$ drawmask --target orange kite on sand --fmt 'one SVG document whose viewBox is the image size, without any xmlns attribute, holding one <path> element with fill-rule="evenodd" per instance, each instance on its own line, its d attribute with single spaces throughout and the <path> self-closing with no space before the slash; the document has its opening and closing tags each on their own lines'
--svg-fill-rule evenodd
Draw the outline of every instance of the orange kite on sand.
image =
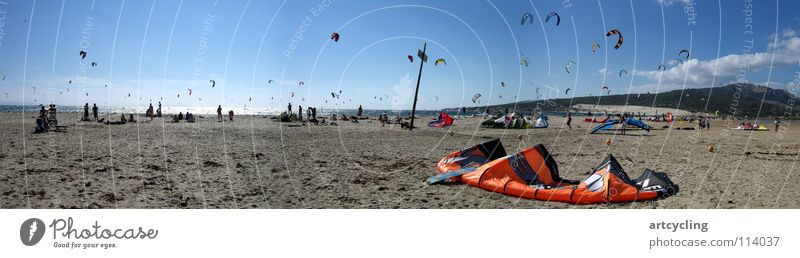
<svg viewBox="0 0 800 258">
<path fill-rule="evenodd" d="M 665 173 L 645 169 L 641 176 L 634 180 L 629 178 L 615 158 L 609 154 L 597 168 L 585 179 L 580 181 L 563 179 L 559 176 L 557 163 L 541 143 L 512 155 L 507 155 L 499 139 L 454 152 L 444 157 L 437 165 L 440 173 L 428 179 L 429 185 L 449 180 L 460 182 L 489 191 L 530 199 L 580 204 L 617 203 L 650 200 L 667 197 L 678 192 L 678 185 L 674 184 Z"/>
</svg>

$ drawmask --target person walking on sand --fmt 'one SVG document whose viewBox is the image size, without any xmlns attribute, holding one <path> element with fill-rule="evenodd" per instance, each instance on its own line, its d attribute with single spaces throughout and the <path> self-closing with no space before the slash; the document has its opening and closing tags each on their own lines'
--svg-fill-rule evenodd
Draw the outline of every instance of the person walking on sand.
<svg viewBox="0 0 800 258">
<path fill-rule="evenodd" d="M 217 109 L 218 122 L 222 122 L 223 118 L 222 113 L 222 109 L 220 104 Z"/>
<path fill-rule="evenodd" d="M 568 111 L 567 116 L 567 121 L 566 123 L 570 130 L 572 129 L 571 124 L 572 119 L 571 114 L 572 113 Z"/>
<path fill-rule="evenodd" d="M 302 114 L 303 110 L 301 105 L 298 105 L 298 120 L 301 122 L 303 122 L 303 118 Z"/>
<path fill-rule="evenodd" d="M 779 129 L 780 119 L 776 116 L 773 123 L 774 123 L 775 127 L 775 132 L 777 133 Z"/>
<path fill-rule="evenodd" d="M 96 103 L 93 103 L 92 112 L 94 120 L 98 120 L 98 106 L 97 108 Z"/>
<path fill-rule="evenodd" d="M 357 115 L 359 118 L 362 117 L 363 113 L 363 110 L 361 105 L 359 105 L 357 113 Z"/>
</svg>

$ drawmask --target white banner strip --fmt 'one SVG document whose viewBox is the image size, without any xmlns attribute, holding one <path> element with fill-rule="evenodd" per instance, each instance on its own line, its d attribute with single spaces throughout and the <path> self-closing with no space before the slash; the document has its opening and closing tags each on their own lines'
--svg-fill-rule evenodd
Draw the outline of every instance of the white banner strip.
<svg viewBox="0 0 800 258">
<path fill-rule="evenodd" d="M 677 255 L 718 257 L 723 256 L 757 256 L 797 254 L 800 250 L 797 218 L 800 214 L 797 210 L 608 210 L 0 210 L 0 250 L 4 257 L 175 257 L 401 257 L 497 257 L 516 255 L 539 257 L 546 255 L 586 255 L 603 253 L 617 257 L 673 257 Z"/>
</svg>

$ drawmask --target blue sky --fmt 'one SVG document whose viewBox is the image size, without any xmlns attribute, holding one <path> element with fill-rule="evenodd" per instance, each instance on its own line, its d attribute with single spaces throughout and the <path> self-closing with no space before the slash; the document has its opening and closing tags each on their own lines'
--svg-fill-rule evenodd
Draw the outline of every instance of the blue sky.
<svg viewBox="0 0 800 258">
<path fill-rule="evenodd" d="M 800 47 L 800 4 L 796 1 L 759 1 L 748 7 L 747 1 L 695 2 L 688 0 L 602 1 L 390 1 L 324 0 L 263 1 L 93 0 L 0 0 L 0 68 L 7 76 L 0 84 L 0 104 L 37 104 L 54 102 L 65 106 L 94 101 L 99 105 L 140 106 L 162 98 L 166 105 L 284 107 L 288 103 L 327 108 L 355 108 L 359 104 L 375 109 L 410 109 L 420 60 L 410 63 L 406 55 L 415 55 L 425 41 L 430 59 L 423 70 L 419 109 L 496 104 L 541 98 L 601 95 L 601 85 L 608 85 L 612 94 L 667 91 L 673 89 L 705 87 L 741 80 L 782 88 L 789 87 L 799 69 Z M 604 36 L 609 29 L 619 29 L 626 40 L 620 49 L 613 48 L 617 38 Z M 690 49 L 691 57 L 682 64 L 676 62 L 680 49 Z M 551 10 L 560 14 L 561 24 L 543 21 Z M 529 11 L 535 18 L 532 24 L 519 25 L 523 14 Z M 563 67 L 570 60 L 577 63 L 568 74 Z M 329 39 L 332 31 L 342 35 L 338 43 Z M 519 65 L 521 54 L 530 61 L 527 67 Z M 447 65 L 433 65 L 434 59 L 445 58 Z M 480 104 L 471 101 L 474 94 L 481 93 Z M 84 61 L 78 57 L 81 49 L 89 53 Z M 343 91 L 338 100 L 331 97 L 331 92 Z M 598 42 L 600 47 L 594 54 L 591 45 Z M 663 72 L 656 70 L 660 63 L 668 68 Z M 617 76 L 621 69 L 629 71 L 627 76 Z"/>
</svg>

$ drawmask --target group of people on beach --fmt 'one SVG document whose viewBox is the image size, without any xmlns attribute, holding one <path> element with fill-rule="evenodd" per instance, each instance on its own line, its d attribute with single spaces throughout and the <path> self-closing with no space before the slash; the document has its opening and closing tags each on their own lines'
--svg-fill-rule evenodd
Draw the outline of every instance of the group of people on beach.
<svg viewBox="0 0 800 258">
<path fill-rule="evenodd" d="M 47 110 L 42 104 L 39 113 L 39 115 L 36 120 L 36 128 L 34 133 L 40 133 L 49 131 L 52 123 L 53 126 L 57 126 L 57 117 L 56 119 L 57 110 L 55 104 L 50 104 Z"/>
<path fill-rule="evenodd" d="M 222 108 L 220 104 L 217 109 L 217 114 L 218 122 L 223 122 Z M 228 121 L 234 121 L 234 112 L 233 110 L 229 110 L 228 113 Z"/>
<path fill-rule="evenodd" d="M 314 124 L 320 124 L 321 122 L 317 118 L 317 107 L 308 107 L 305 111 L 305 118 L 304 120 L 303 113 L 304 108 L 300 105 L 298 105 L 297 113 L 293 113 L 292 104 L 288 102 L 286 115 L 290 121 L 298 121 L 303 123 L 308 122 Z M 324 118 L 323 121 L 324 123 Z"/>
</svg>

